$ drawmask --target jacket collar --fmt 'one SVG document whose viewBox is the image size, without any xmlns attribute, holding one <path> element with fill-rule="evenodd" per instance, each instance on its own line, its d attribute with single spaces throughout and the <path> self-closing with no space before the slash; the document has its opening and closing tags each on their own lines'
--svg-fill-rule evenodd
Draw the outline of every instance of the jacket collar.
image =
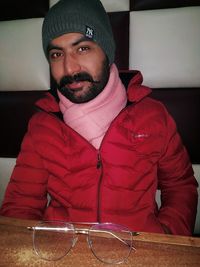
<svg viewBox="0 0 200 267">
<path fill-rule="evenodd" d="M 143 76 L 142 76 L 141 72 L 137 71 L 136 73 L 130 81 L 127 90 L 128 100 L 131 102 L 138 102 L 151 93 L 152 91 L 151 89 L 143 85 L 142 84 L 143 80 Z"/>
</svg>

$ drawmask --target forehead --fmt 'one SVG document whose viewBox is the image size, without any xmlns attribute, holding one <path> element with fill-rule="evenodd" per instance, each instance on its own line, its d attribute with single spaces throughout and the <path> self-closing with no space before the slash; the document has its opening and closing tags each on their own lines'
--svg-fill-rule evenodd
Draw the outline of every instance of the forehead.
<svg viewBox="0 0 200 267">
<path fill-rule="evenodd" d="M 98 45 L 95 42 L 88 38 L 83 35 L 84 34 L 78 33 L 66 33 L 56 38 L 51 41 L 50 46 L 58 46 L 58 45 L 62 47 L 67 46 L 73 46 L 77 45 L 82 42 L 87 42 L 85 41 L 92 43 L 90 44 Z"/>
</svg>

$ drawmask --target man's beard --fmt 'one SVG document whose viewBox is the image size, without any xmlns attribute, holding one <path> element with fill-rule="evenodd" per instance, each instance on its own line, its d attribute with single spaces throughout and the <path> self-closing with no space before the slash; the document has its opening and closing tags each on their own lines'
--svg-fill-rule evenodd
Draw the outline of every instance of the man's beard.
<svg viewBox="0 0 200 267">
<path fill-rule="evenodd" d="M 78 73 L 73 76 L 64 76 L 61 80 L 59 84 L 57 84 L 57 87 L 61 94 L 62 94 L 72 102 L 75 103 L 84 103 L 89 101 L 93 99 L 102 92 L 105 87 L 107 83 L 109 78 L 110 70 L 108 59 L 106 58 L 103 63 L 102 65 L 102 69 L 99 76 L 98 80 L 96 82 L 90 74 L 86 72 L 82 72 Z M 81 81 L 87 81 L 91 83 L 91 84 L 83 94 L 79 95 L 75 94 L 77 93 L 76 89 L 72 90 L 66 86 L 69 84 L 74 82 L 78 82 Z"/>
</svg>

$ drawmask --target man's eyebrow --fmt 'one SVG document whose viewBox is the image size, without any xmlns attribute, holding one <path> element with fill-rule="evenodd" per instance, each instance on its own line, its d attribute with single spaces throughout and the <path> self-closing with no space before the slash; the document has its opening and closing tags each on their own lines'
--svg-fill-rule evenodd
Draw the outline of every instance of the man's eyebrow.
<svg viewBox="0 0 200 267">
<path fill-rule="evenodd" d="M 49 53 L 50 51 L 54 49 L 61 50 L 63 49 L 59 46 L 55 45 L 54 45 L 50 43 L 47 48 L 47 52 Z"/>
<path fill-rule="evenodd" d="M 72 46 L 76 46 L 76 45 L 80 44 L 80 43 L 85 41 L 94 42 L 93 40 L 85 36 L 81 36 L 79 39 L 72 43 Z"/>
<path fill-rule="evenodd" d="M 88 41 L 91 42 L 95 42 L 89 38 L 85 36 L 81 36 L 80 38 L 73 42 L 72 41 L 72 46 L 74 46 L 78 45 L 82 42 Z M 51 43 L 50 43 L 47 48 L 47 52 L 49 53 L 50 51 L 54 49 L 61 50 L 62 50 L 62 47 L 58 46 L 59 45 L 55 45 Z"/>
</svg>

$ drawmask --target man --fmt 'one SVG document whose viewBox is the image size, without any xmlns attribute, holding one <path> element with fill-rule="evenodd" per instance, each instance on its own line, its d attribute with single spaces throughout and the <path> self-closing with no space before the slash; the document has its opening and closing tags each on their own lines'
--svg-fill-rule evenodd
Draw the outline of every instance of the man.
<svg viewBox="0 0 200 267">
<path fill-rule="evenodd" d="M 51 8 L 45 18 L 42 32 L 44 52 L 49 62 L 52 76 L 57 85 L 57 95 L 58 101 L 49 93 L 36 104 L 41 110 L 34 115 L 30 121 L 28 131 L 24 138 L 19 156 L 6 192 L 5 197 L 1 210 L 2 215 L 21 218 L 32 219 L 58 220 L 76 222 L 111 222 L 125 225 L 133 230 L 186 235 L 191 235 L 194 227 L 197 204 L 197 183 L 193 175 L 193 171 L 186 150 L 182 144 L 174 122 L 163 105 L 149 97 L 151 90 L 141 85 L 142 77 L 139 72 L 130 82 L 127 93 L 119 78 L 118 71 L 114 63 L 115 45 L 109 20 L 105 11 L 99 0 L 62 0 Z M 161 191 L 161 198 L 162 204 L 159 210 L 155 201 L 155 194 L 158 187 Z M 47 201 L 47 195 L 51 196 L 49 201 Z"/>
</svg>

